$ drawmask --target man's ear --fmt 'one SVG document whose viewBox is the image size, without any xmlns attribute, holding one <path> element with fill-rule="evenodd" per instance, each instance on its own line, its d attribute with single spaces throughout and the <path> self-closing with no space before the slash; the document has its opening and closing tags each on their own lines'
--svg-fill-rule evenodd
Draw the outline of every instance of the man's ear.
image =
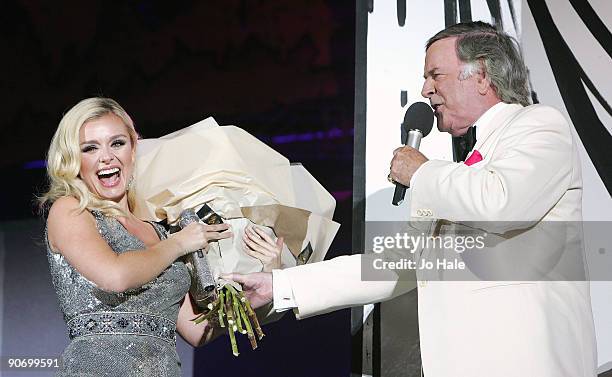
<svg viewBox="0 0 612 377">
<path fill-rule="evenodd" d="M 487 71 L 482 70 L 481 72 L 477 73 L 477 86 L 479 94 L 484 95 L 485 95 L 491 90 L 493 90 L 490 79 L 486 72 Z"/>
<path fill-rule="evenodd" d="M 477 87 L 480 95 L 486 95 L 489 91 L 493 89 L 491 83 L 491 81 L 487 73 L 486 67 L 484 61 L 480 59 L 479 63 L 480 67 L 479 73 L 476 73 L 477 81 Z"/>
</svg>

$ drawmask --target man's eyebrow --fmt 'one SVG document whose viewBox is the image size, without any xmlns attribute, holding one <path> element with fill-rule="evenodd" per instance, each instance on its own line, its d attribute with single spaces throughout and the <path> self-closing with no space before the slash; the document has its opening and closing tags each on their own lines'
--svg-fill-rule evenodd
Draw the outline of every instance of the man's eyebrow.
<svg viewBox="0 0 612 377">
<path fill-rule="evenodd" d="M 439 68 L 435 67 L 428 71 L 423 75 L 423 78 L 426 79 L 432 75 L 435 74 L 438 69 Z"/>
</svg>

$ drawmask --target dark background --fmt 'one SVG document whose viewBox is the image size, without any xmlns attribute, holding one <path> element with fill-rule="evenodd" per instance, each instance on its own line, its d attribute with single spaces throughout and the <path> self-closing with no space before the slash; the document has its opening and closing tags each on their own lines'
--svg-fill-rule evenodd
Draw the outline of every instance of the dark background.
<svg viewBox="0 0 612 377">
<path fill-rule="evenodd" d="M 219 124 L 234 124 L 248 131 L 294 162 L 300 162 L 335 196 L 337 203 L 335 218 L 342 225 L 327 258 L 350 252 L 351 231 L 355 36 L 355 2 L 348 0 L 307 0 L 141 1 L 84 1 L 40 2 L 23 1 L 2 1 L 0 16 L 0 46 L 2 50 L 0 84 L 2 103 L 0 107 L 1 149 L 0 221 L 21 220 L 37 217 L 33 197 L 45 188 L 44 158 L 51 138 L 63 113 L 83 98 L 99 95 L 115 98 L 135 120 L 137 131 L 145 138 L 158 137 L 213 115 Z M 257 351 L 250 351 L 247 341 L 240 342 L 240 358 L 231 357 L 228 339 L 224 337 L 196 351 L 194 369 L 207 376 L 348 376 L 350 360 L 350 311 L 344 311 L 296 322 L 291 312 L 278 322 L 265 327 L 267 335 Z"/>
</svg>

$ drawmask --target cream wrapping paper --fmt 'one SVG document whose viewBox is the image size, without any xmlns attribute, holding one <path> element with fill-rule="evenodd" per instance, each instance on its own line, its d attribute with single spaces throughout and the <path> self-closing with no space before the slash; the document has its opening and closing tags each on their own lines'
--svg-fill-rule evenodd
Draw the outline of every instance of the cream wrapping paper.
<svg viewBox="0 0 612 377">
<path fill-rule="evenodd" d="M 260 261 L 246 254 L 242 248 L 241 238 L 246 226 L 253 223 L 267 229 L 268 233 L 284 237 L 286 241 L 282 256 L 283 268 L 323 260 L 339 227 L 332 219 L 336 200 L 299 164 L 291 165 L 287 159 L 245 131 L 235 126 L 219 126 L 212 117 L 195 124 L 157 139 L 139 140 L 133 186 L 135 201 L 133 211 L 141 219 L 155 221 L 167 220 L 168 224 L 174 224 L 183 210 L 189 208 L 199 209 L 206 203 L 227 222 L 231 225 L 235 237 L 219 241 L 209 252 L 209 262 L 215 276 L 231 272 L 247 273 L 261 271 L 263 266 Z"/>
</svg>

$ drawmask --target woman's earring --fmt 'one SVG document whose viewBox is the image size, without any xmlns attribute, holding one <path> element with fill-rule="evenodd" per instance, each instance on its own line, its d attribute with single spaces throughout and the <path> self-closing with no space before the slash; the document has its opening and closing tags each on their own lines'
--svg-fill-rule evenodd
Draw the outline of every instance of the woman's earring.
<svg viewBox="0 0 612 377">
<path fill-rule="evenodd" d="M 129 179 L 126 190 L 128 191 L 132 188 L 134 180 L 133 174 Z"/>
</svg>

